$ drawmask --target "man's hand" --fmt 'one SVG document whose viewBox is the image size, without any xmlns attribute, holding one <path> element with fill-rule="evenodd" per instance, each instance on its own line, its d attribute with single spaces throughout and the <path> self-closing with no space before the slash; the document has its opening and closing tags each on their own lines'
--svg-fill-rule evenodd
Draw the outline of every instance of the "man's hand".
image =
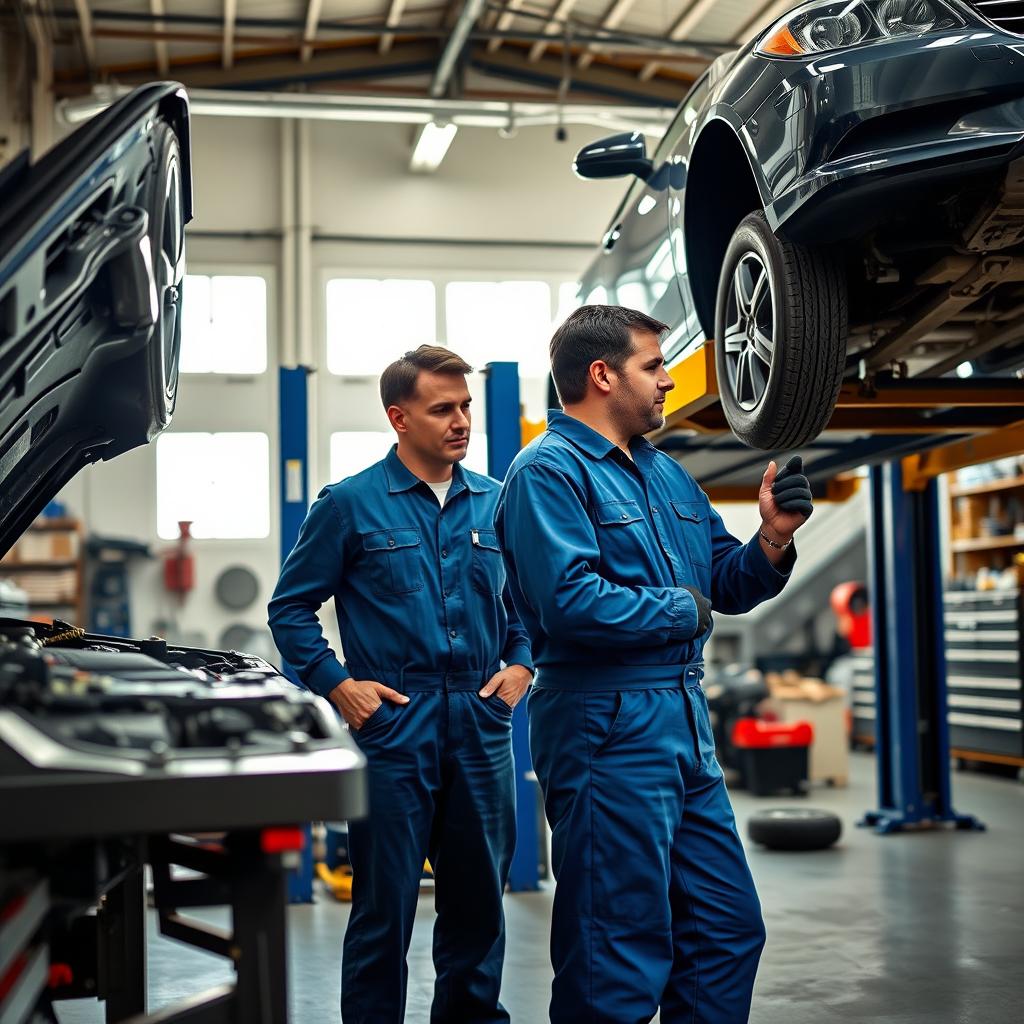
<svg viewBox="0 0 1024 1024">
<path fill-rule="evenodd" d="M 712 603 L 697 588 L 683 584 L 681 588 L 690 593 L 694 600 L 697 613 L 697 623 L 693 638 L 699 638 L 709 630 L 712 620 Z"/>
<path fill-rule="evenodd" d="M 398 704 L 408 704 L 409 698 L 385 685 L 375 681 L 358 681 L 349 677 L 333 689 L 329 695 L 329 699 L 352 729 L 358 730 L 382 704 L 385 699 Z"/>
<path fill-rule="evenodd" d="M 802 526 L 813 512 L 812 496 L 808 479 L 803 473 L 802 458 L 795 455 L 780 472 L 774 461 L 770 462 L 762 481 L 759 496 L 759 507 L 765 534 L 778 544 L 786 544 L 792 540 L 795 530 Z"/>
<path fill-rule="evenodd" d="M 524 666 L 513 664 L 498 672 L 491 678 L 479 693 L 480 697 L 485 699 L 489 698 L 496 693 L 509 707 L 514 708 L 522 698 L 530 686 L 533 676 L 529 669 Z"/>
</svg>

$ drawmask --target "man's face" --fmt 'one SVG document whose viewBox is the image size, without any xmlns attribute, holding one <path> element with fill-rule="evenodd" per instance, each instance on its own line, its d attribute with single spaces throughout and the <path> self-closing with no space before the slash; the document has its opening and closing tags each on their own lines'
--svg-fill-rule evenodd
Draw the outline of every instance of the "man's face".
<svg viewBox="0 0 1024 1024">
<path fill-rule="evenodd" d="M 630 437 L 663 427 L 665 420 L 664 412 L 665 396 L 675 385 L 665 368 L 659 337 L 651 332 L 632 331 L 633 352 L 619 371 L 609 369 L 609 377 L 616 383 L 609 396 L 610 409 L 620 429 Z"/>
<path fill-rule="evenodd" d="M 420 371 L 414 396 L 389 409 L 389 417 L 404 443 L 411 447 L 420 458 L 436 464 L 452 464 L 466 458 L 471 424 L 470 393 L 464 376 Z"/>
</svg>

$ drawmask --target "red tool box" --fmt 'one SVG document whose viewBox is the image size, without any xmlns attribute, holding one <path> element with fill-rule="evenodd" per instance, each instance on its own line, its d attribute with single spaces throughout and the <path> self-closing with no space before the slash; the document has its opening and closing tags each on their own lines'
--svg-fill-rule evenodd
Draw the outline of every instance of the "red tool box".
<svg viewBox="0 0 1024 1024">
<path fill-rule="evenodd" d="M 732 740 L 741 777 L 741 785 L 756 795 L 769 795 L 781 790 L 790 790 L 799 795 L 806 794 L 808 787 L 808 752 L 813 739 L 813 726 L 807 722 L 780 723 L 768 722 L 753 718 L 740 718 L 734 724 Z"/>
</svg>

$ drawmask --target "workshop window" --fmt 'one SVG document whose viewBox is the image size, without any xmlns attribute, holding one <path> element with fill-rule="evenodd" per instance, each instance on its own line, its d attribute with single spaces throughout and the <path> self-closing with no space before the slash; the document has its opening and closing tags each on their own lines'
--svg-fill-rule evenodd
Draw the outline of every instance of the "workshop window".
<svg viewBox="0 0 1024 1024">
<path fill-rule="evenodd" d="M 546 375 L 548 371 L 548 348 L 551 332 L 551 288 L 545 281 L 451 281 L 445 286 L 447 345 L 479 370 L 491 361 L 513 361 L 519 363 L 521 375 L 527 377 Z"/>
<path fill-rule="evenodd" d="M 345 431 L 330 434 L 330 482 L 337 482 L 360 472 L 384 458 L 396 440 L 396 435 L 391 431 Z"/>
<path fill-rule="evenodd" d="M 186 275 L 183 288 L 180 372 L 185 373 L 205 373 L 248 375 L 264 373 L 267 368 L 267 283 L 261 276 L 219 276 Z"/>
<path fill-rule="evenodd" d="M 161 434 L 156 443 L 157 489 L 157 525 L 159 538 L 170 539 L 178 537 L 178 521 L 192 522 L 192 536 L 201 539 L 255 539 L 268 537 L 270 532 L 269 438 L 267 434 L 254 432 L 190 433 Z"/>
<path fill-rule="evenodd" d="M 581 301 L 579 294 L 579 283 L 574 281 L 560 283 L 558 287 L 558 305 L 552 327 L 552 334 L 574 310 L 580 307 Z"/>
<path fill-rule="evenodd" d="M 435 287 L 432 281 L 400 279 L 337 279 L 328 280 L 326 291 L 326 321 L 327 365 L 331 373 L 344 376 L 376 376 L 405 352 L 424 344 L 436 344 L 436 302 Z"/>
</svg>

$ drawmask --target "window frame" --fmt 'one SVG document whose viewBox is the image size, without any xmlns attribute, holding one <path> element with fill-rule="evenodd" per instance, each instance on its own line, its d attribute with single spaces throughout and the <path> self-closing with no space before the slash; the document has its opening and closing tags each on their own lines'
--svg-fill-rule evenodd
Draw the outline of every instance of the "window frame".
<svg viewBox="0 0 1024 1024">
<path fill-rule="evenodd" d="M 259 380 L 276 371 L 279 365 L 280 315 L 277 287 L 277 268 L 274 264 L 264 263 L 225 262 L 202 260 L 194 262 L 186 260 L 186 276 L 227 277 L 259 277 L 264 280 L 266 299 L 266 368 L 261 372 L 181 371 L 180 376 L 188 378 L 190 386 L 198 382 L 221 382 L 225 379 L 236 380 Z"/>
</svg>

